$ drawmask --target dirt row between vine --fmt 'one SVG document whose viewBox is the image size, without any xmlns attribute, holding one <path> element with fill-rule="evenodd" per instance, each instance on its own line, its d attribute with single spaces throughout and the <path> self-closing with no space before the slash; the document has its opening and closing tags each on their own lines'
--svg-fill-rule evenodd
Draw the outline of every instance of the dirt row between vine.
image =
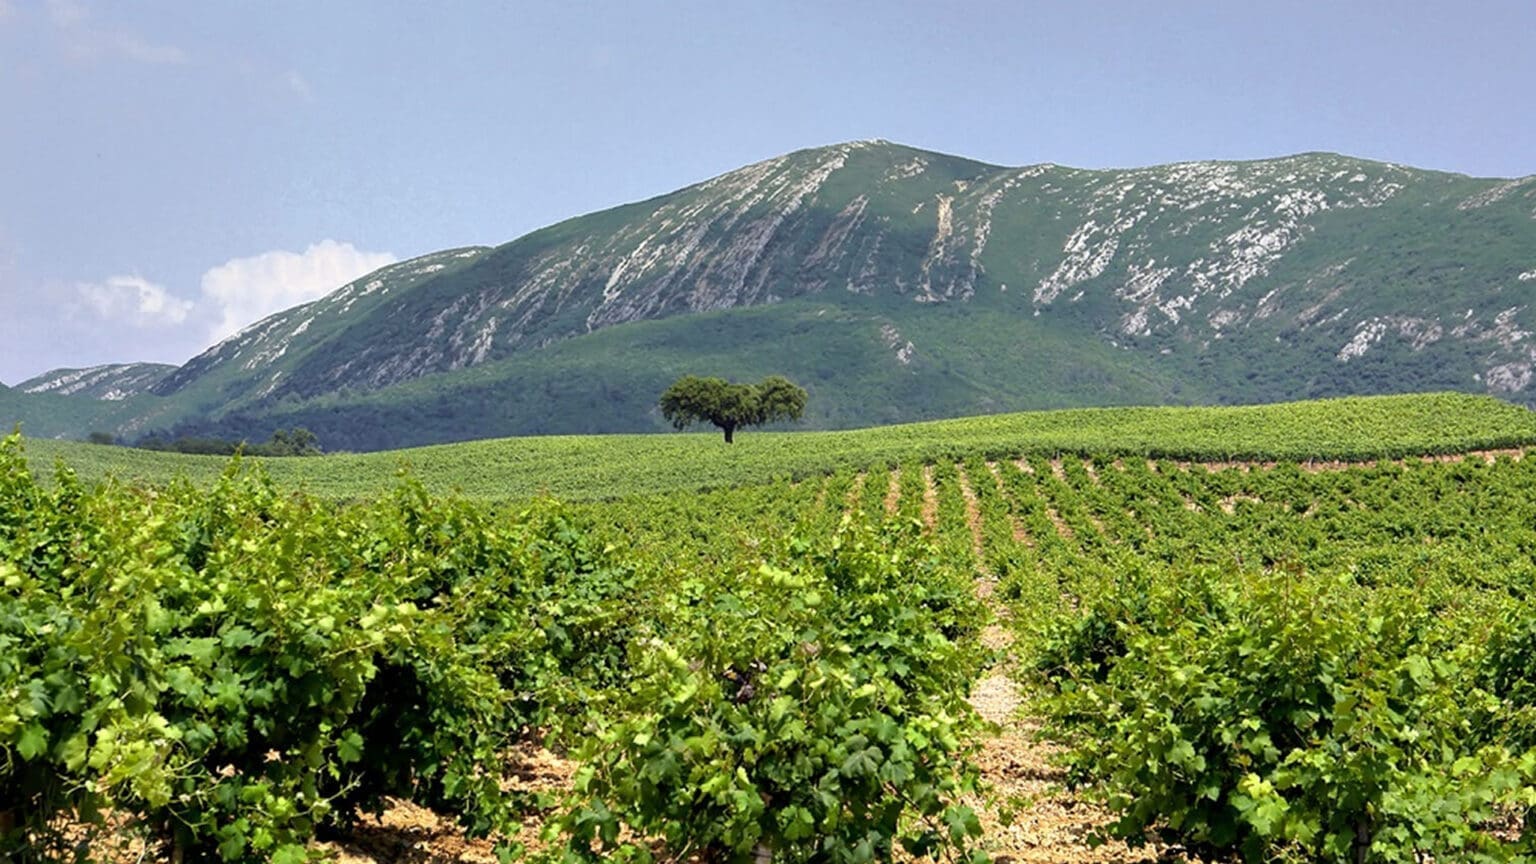
<svg viewBox="0 0 1536 864">
<path fill-rule="evenodd" d="M 867 481 L 868 476 L 866 472 L 860 472 L 854 476 L 846 493 L 844 501 L 844 513 L 852 513 L 858 509 L 864 485 Z"/>
<path fill-rule="evenodd" d="M 340 864 L 445 864 L 449 862 L 471 862 L 475 864 L 494 864 L 498 861 L 491 838 L 467 839 L 453 820 L 410 801 L 392 800 L 383 813 L 376 817 L 365 817 L 360 825 L 339 839 L 315 844 L 316 848 L 326 851 Z M 558 795 L 569 791 L 577 765 L 539 746 L 525 745 L 512 754 L 517 769 L 507 784 L 510 788 L 528 792 L 545 792 Z M 521 829 L 514 840 L 530 849 L 538 849 L 544 818 L 543 814 L 530 814 L 524 818 Z"/>
<path fill-rule="evenodd" d="M 1008 515 L 1011 537 L 1015 543 L 1020 543 L 1029 548 L 1034 548 L 1036 544 L 1022 523 L 1011 509 Z M 1011 500 L 1010 496 L 1005 484 L 999 462 L 986 462 L 987 467 L 994 479 L 999 495 L 1006 500 Z"/>
<path fill-rule="evenodd" d="M 926 530 L 931 534 L 936 530 L 938 519 L 938 492 L 933 465 L 925 465 L 923 469 L 924 485 L 924 492 L 921 518 Z"/>
<path fill-rule="evenodd" d="M 895 466 L 889 472 L 887 492 L 883 502 L 884 511 L 889 516 L 893 516 L 897 513 L 900 504 L 902 475 L 900 466 Z"/>
<path fill-rule="evenodd" d="M 977 596 L 985 600 L 990 597 L 994 581 L 985 564 L 982 518 L 976 493 L 966 472 L 962 466 L 956 465 L 958 484 L 964 504 L 965 517 L 971 539 L 973 557 L 977 575 Z"/>
<path fill-rule="evenodd" d="M 1151 847 L 1134 850 L 1119 840 L 1092 847 L 1087 838 L 1110 821 L 1108 812 L 1065 789 L 1066 773 L 1054 762 L 1061 749 L 1044 739 L 1039 723 L 1027 715 L 1013 671 L 1018 659 L 1012 654 L 1013 634 L 1007 623 L 1012 615 L 993 592 L 994 576 L 985 569 L 980 508 L 970 479 L 962 466 L 957 466 L 967 523 L 977 555 L 976 595 L 987 603 L 996 621 L 983 630 L 981 641 L 998 659 L 975 685 L 967 700 L 982 719 L 993 725 L 995 732 L 982 741 L 976 761 L 983 783 L 993 791 L 993 803 L 976 799 L 969 803 L 981 817 L 984 846 L 998 864 L 1126 864 L 1138 862 L 1189 860 Z M 997 463 L 987 463 L 1000 494 L 1008 496 Z M 1010 515 L 1015 541 L 1028 538 L 1021 525 Z M 1005 821 L 999 807 L 1012 811 L 1012 818 Z"/>
</svg>

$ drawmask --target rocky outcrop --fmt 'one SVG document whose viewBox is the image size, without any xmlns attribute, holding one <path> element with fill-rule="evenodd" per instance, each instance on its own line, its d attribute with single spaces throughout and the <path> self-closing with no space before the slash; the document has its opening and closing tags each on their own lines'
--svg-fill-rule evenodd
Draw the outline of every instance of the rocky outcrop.
<svg viewBox="0 0 1536 864">
<path fill-rule="evenodd" d="M 38 394 L 47 393 L 108 401 L 121 401 L 142 393 L 148 392 L 161 380 L 176 371 L 177 367 L 166 364 L 144 363 L 123 363 L 102 365 L 77 369 L 56 369 L 18 384 L 15 389 L 23 393 Z"/>
</svg>

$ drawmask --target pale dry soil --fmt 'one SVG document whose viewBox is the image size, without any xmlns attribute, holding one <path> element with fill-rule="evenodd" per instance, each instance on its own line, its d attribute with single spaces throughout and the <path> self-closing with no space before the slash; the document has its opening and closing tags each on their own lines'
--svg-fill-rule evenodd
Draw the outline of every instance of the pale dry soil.
<svg viewBox="0 0 1536 864">
<path fill-rule="evenodd" d="M 924 474 L 924 496 L 922 508 L 922 521 L 928 533 L 932 534 L 935 530 L 937 525 L 938 505 L 938 492 L 932 465 L 926 465 L 923 470 Z"/>
<path fill-rule="evenodd" d="M 331 854 L 339 864 L 436 864 L 440 862 L 473 862 L 477 864 L 494 864 L 498 860 L 489 839 L 467 840 L 459 827 L 450 819 L 408 801 L 394 801 L 378 818 L 370 818 L 340 841 L 316 844 Z M 512 756 L 518 770 L 509 782 L 510 787 L 531 792 L 562 792 L 569 788 L 576 764 L 541 747 L 528 745 Z M 516 840 L 529 848 L 539 847 L 542 818 L 533 815 L 526 818 Z"/>
<path fill-rule="evenodd" d="M 986 848 L 997 863 L 1124 864 L 1131 862 L 1193 862 L 1180 854 L 1150 846 L 1136 850 L 1116 840 L 1094 848 L 1087 841 L 1089 834 L 1111 821 L 1107 812 L 1064 787 L 1065 772 L 1053 762 L 1060 749 L 1043 739 L 1038 722 L 1028 717 L 1015 682 L 1009 677 L 1006 653 L 1003 661 L 977 682 L 969 700 L 980 716 L 996 726 L 996 734 L 984 741 L 977 761 L 984 781 L 992 788 L 997 804 L 972 803 L 981 815 Z M 1005 653 L 1012 634 L 996 625 L 983 633 L 983 643 Z M 1005 822 L 1001 810 L 1011 810 L 1011 819 Z"/>
<path fill-rule="evenodd" d="M 902 475 L 900 466 L 892 467 L 889 476 L 887 493 L 883 503 L 885 513 L 889 516 L 893 516 L 898 512 L 901 494 L 900 484 Z"/>
</svg>

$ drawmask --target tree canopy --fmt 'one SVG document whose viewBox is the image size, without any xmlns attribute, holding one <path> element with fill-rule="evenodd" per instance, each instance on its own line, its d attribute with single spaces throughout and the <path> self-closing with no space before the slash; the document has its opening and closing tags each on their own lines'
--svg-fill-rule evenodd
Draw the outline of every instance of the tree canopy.
<svg viewBox="0 0 1536 864">
<path fill-rule="evenodd" d="M 798 420 L 802 417 L 807 397 L 806 391 L 782 376 L 769 376 L 757 384 L 735 384 L 721 378 L 689 375 L 676 380 L 662 395 L 659 404 L 663 417 L 677 429 L 684 429 L 695 422 L 709 422 L 723 431 L 726 443 L 732 443 L 735 430 L 741 427 L 759 425 L 780 420 Z"/>
<path fill-rule="evenodd" d="M 140 440 L 135 446 L 142 449 L 204 455 L 232 455 L 240 451 L 251 456 L 269 457 L 314 456 L 323 453 L 316 435 L 308 429 L 297 427 L 291 430 L 276 429 L 268 441 L 256 444 L 214 437 L 182 435 L 170 440 L 153 433 Z M 93 432 L 88 440 L 94 443 L 119 443 L 111 434 Z"/>
</svg>

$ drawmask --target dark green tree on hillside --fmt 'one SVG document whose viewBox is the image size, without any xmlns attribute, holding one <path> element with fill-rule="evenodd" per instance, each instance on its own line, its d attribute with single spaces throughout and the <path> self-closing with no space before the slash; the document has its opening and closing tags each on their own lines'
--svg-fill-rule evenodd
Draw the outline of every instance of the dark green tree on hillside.
<svg viewBox="0 0 1536 864">
<path fill-rule="evenodd" d="M 708 422 L 723 430 L 726 443 L 732 443 L 735 429 L 742 427 L 759 425 L 780 420 L 798 420 L 802 417 L 807 396 L 806 391 L 782 376 L 769 376 L 757 384 L 734 384 L 720 378 L 689 375 L 677 380 L 662 394 L 659 403 L 663 417 L 680 431 L 695 422 Z"/>
</svg>

